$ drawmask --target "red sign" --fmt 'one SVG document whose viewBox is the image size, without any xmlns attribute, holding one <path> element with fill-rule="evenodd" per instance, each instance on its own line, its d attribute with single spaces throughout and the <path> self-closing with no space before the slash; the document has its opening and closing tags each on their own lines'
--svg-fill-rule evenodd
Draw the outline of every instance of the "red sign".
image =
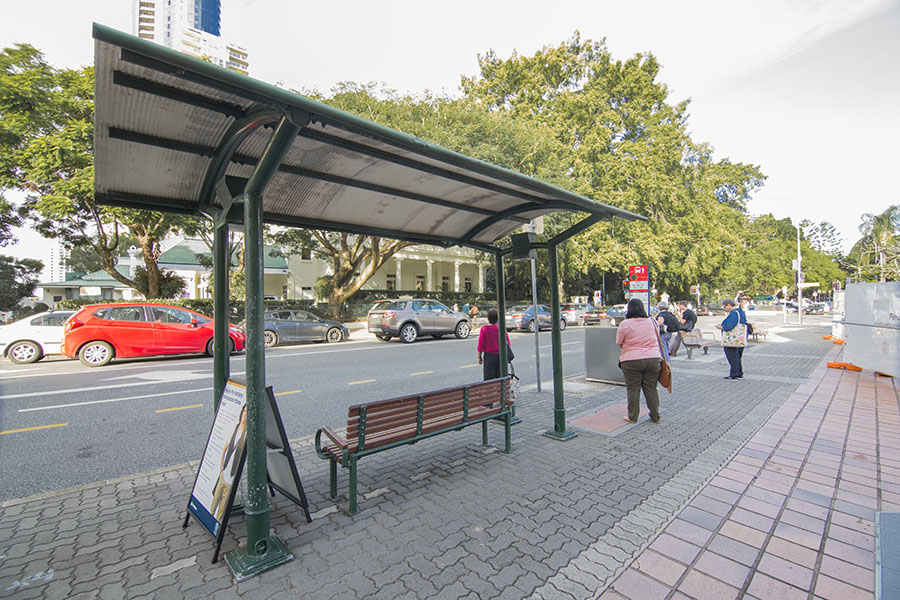
<svg viewBox="0 0 900 600">
<path fill-rule="evenodd" d="M 649 267 L 646 265 L 634 265 L 629 267 L 629 287 L 630 291 L 649 291 Z"/>
</svg>

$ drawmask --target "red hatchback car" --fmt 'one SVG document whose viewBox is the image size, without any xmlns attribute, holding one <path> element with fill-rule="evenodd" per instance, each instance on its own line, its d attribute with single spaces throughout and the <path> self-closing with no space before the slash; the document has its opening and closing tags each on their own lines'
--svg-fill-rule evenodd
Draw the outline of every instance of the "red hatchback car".
<svg viewBox="0 0 900 600">
<path fill-rule="evenodd" d="M 78 357 L 82 363 L 88 366 L 104 366 L 114 358 L 123 358 L 205 352 L 212 357 L 213 351 L 213 320 L 200 314 L 184 308 L 161 304 L 141 303 L 111 303 L 86 306 L 76 313 L 66 322 L 61 353 L 71 358 Z M 244 350 L 246 337 L 242 331 L 230 326 L 231 350 L 235 351 Z"/>
</svg>

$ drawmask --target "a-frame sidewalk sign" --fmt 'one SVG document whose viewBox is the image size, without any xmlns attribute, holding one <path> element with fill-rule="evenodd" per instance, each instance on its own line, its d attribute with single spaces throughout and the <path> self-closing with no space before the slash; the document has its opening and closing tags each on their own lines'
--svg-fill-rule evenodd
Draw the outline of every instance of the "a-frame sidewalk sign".
<svg viewBox="0 0 900 600">
<path fill-rule="evenodd" d="M 226 383 L 204 451 L 191 493 L 183 525 L 186 529 L 192 514 L 217 540 L 212 562 L 217 562 L 228 521 L 232 513 L 236 493 L 246 459 L 246 383 L 230 378 Z M 267 390 L 267 459 L 268 481 L 272 495 L 277 490 L 304 509 L 307 521 L 311 521 L 308 505 L 271 386 Z"/>
</svg>

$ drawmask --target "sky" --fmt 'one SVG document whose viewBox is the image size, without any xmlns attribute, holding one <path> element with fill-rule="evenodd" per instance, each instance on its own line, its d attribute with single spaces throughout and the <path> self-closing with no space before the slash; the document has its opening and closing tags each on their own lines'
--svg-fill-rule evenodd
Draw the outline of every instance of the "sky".
<svg viewBox="0 0 900 600">
<path fill-rule="evenodd" d="M 316 89 L 327 94 L 339 81 L 373 82 L 401 92 L 458 94 L 461 77 L 478 75 L 478 56 L 492 50 L 503 59 L 516 54 L 528 56 L 545 46 L 557 46 L 579 31 L 583 39 L 604 40 L 615 59 L 624 60 L 640 52 L 654 54 L 662 66 L 658 80 L 669 85 L 671 103 L 690 99 L 689 126 L 693 141 L 709 143 L 716 158 L 758 165 L 768 180 L 747 204 L 750 214 L 832 223 L 840 233 L 845 251 L 860 238 L 858 227 L 863 213 L 881 213 L 900 198 L 890 178 L 900 166 L 900 76 L 900 0 L 660 0 L 610 1 L 458 0 L 452 4 L 411 0 L 334 0 L 318 3 L 283 0 L 222 0 L 222 37 L 249 50 L 252 77 L 294 89 Z M 0 23 L 0 46 L 28 42 L 41 50 L 53 66 L 75 68 L 93 63 L 92 21 L 132 33 L 133 0 L 44 0 L 6 3 Z M 31 231 L 21 230 L 18 245 L 0 249 L 0 253 L 48 260 L 48 244 Z"/>
</svg>

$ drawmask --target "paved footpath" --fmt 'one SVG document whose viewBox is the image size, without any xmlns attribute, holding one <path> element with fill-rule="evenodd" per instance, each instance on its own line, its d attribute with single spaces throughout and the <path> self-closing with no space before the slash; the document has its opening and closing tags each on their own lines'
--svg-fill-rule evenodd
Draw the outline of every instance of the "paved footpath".
<svg viewBox="0 0 900 600">
<path fill-rule="evenodd" d="M 873 598 L 874 581 L 874 511 L 900 510 L 900 423 L 897 386 L 892 379 L 824 368 L 840 349 L 823 340 L 824 327 L 783 327 L 776 340 L 751 345 L 744 354 L 745 380 L 723 380 L 728 367 L 720 350 L 673 361 L 675 393 L 663 397 L 662 422 L 656 426 L 645 419 L 603 431 L 581 428 L 577 438 L 562 444 L 539 434 L 552 425 L 552 393 L 527 390 L 520 399 L 511 455 L 501 453 L 502 427 L 491 428 L 492 447 L 480 447 L 480 428 L 471 428 L 367 458 L 359 463 L 360 512 L 352 518 L 328 499 L 328 464 L 315 456 L 308 434 L 292 445 L 313 513 L 312 524 L 288 500 L 273 499 L 272 528 L 295 556 L 294 561 L 242 583 L 234 583 L 224 561 L 210 564 L 214 541 L 196 521 L 181 529 L 196 463 L 0 504 L 0 597 L 100 599 L 110 598 L 395 599 L 443 598 L 630 599 L 801 598 Z M 567 417 L 573 421 L 624 408 L 622 387 L 567 381 Z M 234 550 L 246 536 L 243 518 L 236 516 L 230 523 L 222 551 Z M 338 492 L 346 494 L 346 475 L 341 472 Z"/>
</svg>

